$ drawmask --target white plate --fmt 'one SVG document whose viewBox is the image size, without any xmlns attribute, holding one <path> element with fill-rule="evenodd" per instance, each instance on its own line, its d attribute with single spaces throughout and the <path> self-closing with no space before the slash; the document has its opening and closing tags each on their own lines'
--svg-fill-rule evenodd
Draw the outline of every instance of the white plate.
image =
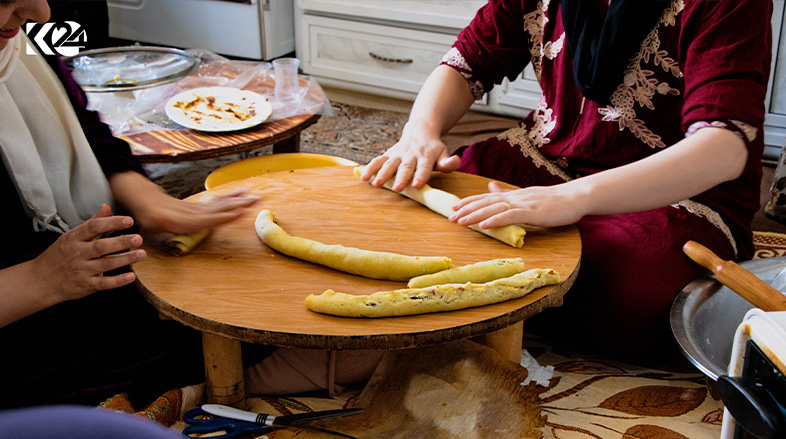
<svg viewBox="0 0 786 439">
<path fill-rule="evenodd" d="M 167 103 L 165 109 L 167 115 L 173 121 L 182 126 L 202 131 L 219 132 L 241 130 L 260 124 L 268 118 L 272 111 L 272 106 L 265 97 L 250 91 L 227 87 L 203 87 L 185 91 L 171 98 Z"/>
</svg>

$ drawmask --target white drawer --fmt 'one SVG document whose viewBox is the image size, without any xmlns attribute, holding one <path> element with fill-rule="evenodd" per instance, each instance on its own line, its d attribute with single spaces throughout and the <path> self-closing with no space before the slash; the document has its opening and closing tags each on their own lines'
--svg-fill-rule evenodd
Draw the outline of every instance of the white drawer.
<svg viewBox="0 0 786 439">
<path fill-rule="evenodd" d="M 381 88 L 414 93 L 418 92 L 426 78 L 438 64 L 454 42 L 459 30 L 452 34 L 416 30 L 384 24 L 364 23 L 350 20 L 305 14 L 303 18 L 304 44 L 300 46 L 303 53 L 298 53 L 305 73 L 316 76 Z"/>
</svg>

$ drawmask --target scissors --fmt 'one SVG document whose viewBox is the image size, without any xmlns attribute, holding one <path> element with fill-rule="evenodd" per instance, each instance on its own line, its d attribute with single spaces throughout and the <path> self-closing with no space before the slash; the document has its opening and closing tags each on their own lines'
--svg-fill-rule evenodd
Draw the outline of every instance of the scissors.
<svg viewBox="0 0 786 439">
<path fill-rule="evenodd" d="M 276 416 L 260 413 L 254 413 L 216 404 L 207 404 L 199 408 L 192 409 L 184 414 L 183 419 L 189 426 L 183 430 L 183 434 L 191 438 L 195 434 L 214 433 L 224 431 L 223 435 L 210 437 L 216 439 L 220 438 L 225 439 L 233 438 L 243 435 L 253 435 L 261 433 L 266 429 L 279 428 L 294 428 L 311 431 L 320 432 L 331 435 L 351 439 L 357 438 L 341 433 L 305 424 L 313 420 L 347 416 L 359 413 L 364 409 L 342 409 L 303 413 L 294 415 Z M 207 419 L 206 415 L 215 417 Z"/>
</svg>

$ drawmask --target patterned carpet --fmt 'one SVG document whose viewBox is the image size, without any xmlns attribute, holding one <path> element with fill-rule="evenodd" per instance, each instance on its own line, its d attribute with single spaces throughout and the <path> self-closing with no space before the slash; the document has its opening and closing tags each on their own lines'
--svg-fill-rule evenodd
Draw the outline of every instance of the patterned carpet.
<svg viewBox="0 0 786 439">
<path fill-rule="evenodd" d="M 351 387 L 333 398 L 322 393 L 287 397 L 271 396 L 251 396 L 246 399 L 246 410 L 281 415 L 359 406 L 367 409 L 363 415 L 318 422 L 319 426 L 365 438 L 483 439 L 487 438 L 602 439 L 717 439 L 721 433 L 723 405 L 704 376 L 686 361 L 678 361 L 656 368 L 643 367 L 564 350 L 539 337 L 525 334 L 522 365 L 517 366 L 499 357 L 494 351 L 470 341 L 460 341 L 442 346 L 406 350 L 386 355 L 376 373 L 365 387 Z M 204 384 L 169 391 L 148 407 L 132 408 L 123 394 L 106 401 L 102 407 L 136 414 L 179 430 L 183 430 L 182 412 L 204 403 Z M 768 232 L 755 232 L 756 258 L 785 256 L 786 252 L 786 235 Z M 275 439 L 318 437 L 313 433 L 291 429 L 269 431 L 263 437 Z M 481 425 L 495 425 L 491 431 Z M 493 407 L 494 417 L 488 415 Z"/>
<path fill-rule="evenodd" d="M 754 259 L 773 257 L 779 257 L 786 256 L 786 235 L 780 233 L 761 231 L 754 232 L 754 242 L 755 252 Z"/>
</svg>

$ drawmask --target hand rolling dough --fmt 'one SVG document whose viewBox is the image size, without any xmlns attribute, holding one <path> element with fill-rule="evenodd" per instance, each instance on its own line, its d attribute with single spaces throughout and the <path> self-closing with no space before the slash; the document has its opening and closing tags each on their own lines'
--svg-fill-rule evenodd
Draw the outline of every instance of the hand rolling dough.
<svg viewBox="0 0 786 439">
<path fill-rule="evenodd" d="M 193 234 L 183 235 L 174 235 L 169 238 L 166 243 L 166 248 L 169 253 L 175 256 L 182 256 L 190 252 L 206 239 L 211 233 L 213 229 L 207 228 Z M 198 198 L 198 202 L 207 202 L 217 197 L 217 194 L 210 192 L 203 192 Z"/>
<path fill-rule="evenodd" d="M 418 189 L 408 186 L 399 193 L 413 200 L 446 217 L 451 216 L 454 212 L 452 208 L 461 198 L 444 191 L 430 187 L 427 183 L 422 188 Z M 471 225 L 469 228 L 494 238 L 513 247 L 520 248 L 523 246 L 524 237 L 526 233 L 525 229 L 520 226 L 514 225 L 510 225 L 488 229 L 483 229 L 476 225 Z M 361 176 L 363 167 L 359 166 L 354 169 L 355 176 Z M 389 180 L 382 186 L 387 189 L 392 189 L 393 180 Z"/>
<path fill-rule="evenodd" d="M 370 295 L 353 295 L 328 290 L 320 295 L 311 294 L 306 298 L 305 303 L 308 309 L 320 313 L 345 317 L 366 317 L 373 318 L 412 315 L 455 310 L 492 304 L 522 297 L 539 287 L 560 283 L 560 276 L 556 271 L 549 269 L 533 269 L 516 275 L 486 283 L 478 284 L 473 283 L 436 285 L 431 287 L 377 292 Z"/>
<path fill-rule="evenodd" d="M 452 260 L 446 257 L 415 257 L 386 252 L 376 252 L 338 245 L 328 245 L 315 241 L 298 237 L 292 237 L 276 224 L 274 213 L 266 209 L 259 212 L 255 222 L 255 228 L 258 235 L 270 248 L 293 257 L 318 264 L 349 273 L 375 279 L 385 279 L 399 281 L 405 281 L 413 277 L 444 270 L 452 267 Z"/>
<path fill-rule="evenodd" d="M 430 274 L 420 276 L 410 279 L 407 286 L 409 288 L 421 288 L 430 286 L 443 284 L 466 283 L 483 283 L 512 276 L 525 270 L 524 261 L 520 258 L 512 258 L 510 259 L 501 259 L 479 262 L 474 264 L 453 268 Z"/>
</svg>

